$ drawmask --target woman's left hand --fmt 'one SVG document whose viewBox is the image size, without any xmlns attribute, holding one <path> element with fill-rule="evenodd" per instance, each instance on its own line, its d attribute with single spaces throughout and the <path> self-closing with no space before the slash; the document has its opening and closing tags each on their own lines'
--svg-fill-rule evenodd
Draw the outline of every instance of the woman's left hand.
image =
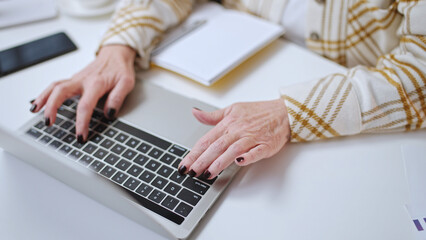
<svg viewBox="0 0 426 240">
<path fill-rule="evenodd" d="M 206 112 L 193 108 L 193 115 L 202 123 L 216 126 L 212 129 L 197 142 L 189 153 L 182 161 L 179 165 L 178 170 L 180 174 L 187 174 L 193 177 L 200 176 L 206 179 L 211 179 L 215 177 L 223 170 L 229 166 L 234 160 L 237 165 L 244 166 L 269 157 L 277 153 L 290 139 L 290 129 L 287 111 L 284 101 L 280 99 L 269 101 L 245 103 L 237 103 L 223 109 L 212 112 Z"/>
</svg>

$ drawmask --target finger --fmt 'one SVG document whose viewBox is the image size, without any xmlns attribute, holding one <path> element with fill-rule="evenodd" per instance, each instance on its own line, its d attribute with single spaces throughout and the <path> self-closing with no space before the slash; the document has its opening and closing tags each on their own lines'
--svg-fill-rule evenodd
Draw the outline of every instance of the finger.
<svg viewBox="0 0 426 240">
<path fill-rule="evenodd" d="M 239 156 L 246 153 L 256 145 L 256 144 L 253 138 L 242 138 L 235 142 L 222 154 L 215 160 L 211 164 L 204 172 L 202 176 L 206 179 L 212 179 L 229 166 Z"/>
<path fill-rule="evenodd" d="M 114 119 L 116 114 L 120 109 L 126 96 L 131 92 L 134 87 L 134 78 L 129 78 L 128 80 L 124 79 L 119 81 L 115 87 L 113 88 L 109 94 L 104 107 L 104 113 L 106 117 L 110 119 Z"/>
<path fill-rule="evenodd" d="M 210 112 L 206 112 L 201 110 L 197 108 L 193 108 L 192 112 L 196 119 L 202 123 L 208 125 L 215 125 L 219 123 L 224 117 L 224 109 L 221 109 L 216 111 Z"/>
<path fill-rule="evenodd" d="M 193 177 L 201 175 L 212 163 L 228 149 L 228 147 L 232 145 L 237 139 L 237 135 L 233 134 L 226 134 L 219 138 L 205 150 L 193 164 L 187 166 L 190 170 L 188 174 Z"/>
<path fill-rule="evenodd" d="M 267 145 L 261 144 L 254 147 L 247 152 L 242 154 L 238 156 L 234 159 L 236 164 L 241 166 L 245 166 L 263 159 L 268 157 L 272 154 L 270 154 L 270 149 Z"/>
<path fill-rule="evenodd" d="M 98 85 L 94 84 L 91 84 L 85 88 L 82 95 L 81 99 L 80 99 L 77 107 L 76 126 L 76 131 L 77 141 L 81 143 L 86 142 L 88 135 L 88 129 L 89 123 L 95 107 L 99 99 L 105 94 L 106 90 L 103 84 Z"/>
<path fill-rule="evenodd" d="M 78 83 L 71 81 L 62 81 L 54 87 L 49 96 L 45 106 L 45 110 L 44 114 L 45 120 L 45 124 L 49 126 L 53 124 L 56 120 L 56 116 L 58 108 L 60 107 L 65 100 L 79 93 L 79 90 Z"/>
<path fill-rule="evenodd" d="M 223 135 L 224 130 L 222 126 L 216 126 L 212 129 L 208 132 L 208 133 L 198 140 L 194 146 L 181 162 L 178 167 L 178 171 L 181 175 L 185 174 L 189 170 L 189 166 L 191 166 L 206 149 L 221 136 Z"/>
<path fill-rule="evenodd" d="M 61 80 L 63 81 L 58 81 L 50 84 L 35 100 L 31 103 L 32 105 L 31 112 L 33 112 L 35 113 L 41 110 L 46 103 L 54 88 L 58 85 L 68 80 Z M 33 107 L 34 106 L 36 107 Z"/>
</svg>

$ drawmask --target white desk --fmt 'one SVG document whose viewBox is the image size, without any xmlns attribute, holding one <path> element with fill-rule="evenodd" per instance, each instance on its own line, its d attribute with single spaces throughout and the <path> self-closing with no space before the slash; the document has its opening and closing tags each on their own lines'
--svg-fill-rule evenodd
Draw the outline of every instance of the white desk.
<svg viewBox="0 0 426 240">
<path fill-rule="evenodd" d="M 407 143 L 426 143 L 426 131 L 410 133 L 360 136 L 302 144 L 291 144 L 273 158 L 242 169 L 233 182 L 199 226 L 192 237 L 198 239 L 316 239 L 338 240 L 345 239 L 384 239 L 389 240 L 414 239 L 414 227 L 403 206 L 409 201 L 400 146 Z M 8 154 L 0 150 L 0 239 L 163 239 L 157 235 Z M 142 73 L 138 76 L 175 91 L 223 107 L 237 101 L 251 101 L 277 98 L 279 86 L 317 78 L 334 71 L 344 71 L 344 69 L 285 41 L 279 40 L 235 70 L 213 87 L 209 88 L 158 70 Z M 91 61 L 98 42 L 107 25 L 107 18 L 81 20 L 61 16 L 57 19 L 0 31 L 0 50 L 5 48 L 62 30 L 66 31 L 79 47 L 78 51 L 38 65 L 0 79 L 0 123 L 14 130 L 31 117 L 29 100 L 36 96 L 51 82 L 70 76 Z"/>
</svg>

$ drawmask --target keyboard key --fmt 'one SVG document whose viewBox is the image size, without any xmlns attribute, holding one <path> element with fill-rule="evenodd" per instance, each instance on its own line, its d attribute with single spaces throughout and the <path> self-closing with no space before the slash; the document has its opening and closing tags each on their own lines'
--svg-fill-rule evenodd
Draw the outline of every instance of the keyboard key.
<svg viewBox="0 0 426 240">
<path fill-rule="evenodd" d="M 104 161 L 112 165 L 114 165 L 118 162 L 119 158 L 120 157 L 112 153 L 110 153 L 105 159 Z"/>
<path fill-rule="evenodd" d="M 138 177 L 143 170 L 142 168 L 135 165 L 133 165 L 127 172 L 132 175 L 136 177 Z"/>
<path fill-rule="evenodd" d="M 57 130 L 57 128 L 53 126 L 49 126 L 51 127 L 47 127 L 44 131 L 45 132 L 48 134 L 52 134 L 53 132 Z"/>
<path fill-rule="evenodd" d="M 84 155 L 79 161 L 79 163 L 81 163 L 86 166 L 90 164 L 94 159 L 94 158 L 87 155 Z"/>
<path fill-rule="evenodd" d="M 104 132 L 107 128 L 107 126 L 101 123 L 94 129 L 94 130 L 100 133 Z"/>
<path fill-rule="evenodd" d="M 167 180 L 159 176 L 158 175 L 152 183 L 152 185 L 158 188 L 159 189 L 165 188 L 164 187 L 168 182 Z"/>
<path fill-rule="evenodd" d="M 103 140 L 103 137 L 97 134 L 93 134 L 95 135 L 89 140 L 91 141 L 98 144 Z"/>
<path fill-rule="evenodd" d="M 149 195 L 148 194 L 153 190 L 153 187 L 146 185 L 148 184 L 143 183 L 137 188 L 136 192 L 140 194 L 145 197 Z"/>
<path fill-rule="evenodd" d="M 103 117 L 103 113 L 101 112 L 102 111 L 94 110 L 92 114 L 92 118 L 94 119 L 101 120 Z"/>
<path fill-rule="evenodd" d="M 101 146 L 107 149 L 108 149 L 115 143 L 109 139 L 105 139 L 101 144 Z"/>
<path fill-rule="evenodd" d="M 185 179 L 187 175 L 182 175 L 184 176 L 180 175 L 177 171 L 175 171 L 170 178 L 171 180 L 175 181 L 175 182 L 180 184 Z"/>
<path fill-rule="evenodd" d="M 162 176 L 167 178 L 172 174 L 173 170 L 172 168 L 165 166 L 163 166 L 159 169 L 158 174 L 160 174 Z"/>
<path fill-rule="evenodd" d="M 52 137 L 45 135 L 39 140 L 39 141 L 46 144 L 52 140 Z"/>
<path fill-rule="evenodd" d="M 102 175 L 108 178 L 110 178 L 116 171 L 113 167 L 109 166 L 107 166 L 99 173 Z"/>
<path fill-rule="evenodd" d="M 108 129 L 105 133 L 106 136 L 113 138 L 117 133 L 117 131 L 113 129 L 109 128 L 111 129 Z"/>
<path fill-rule="evenodd" d="M 95 157 L 101 160 L 106 156 L 108 152 L 102 149 L 98 149 L 96 153 L 94 155 Z"/>
<path fill-rule="evenodd" d="M 176 197 L 194 206 L 198 203 L 201 198 L 202 197 L 184 188 Z"/>
<path fill-rule="evenodd" d="M 122 133 L 121 132 L 118 136 L 117 134 L 117 137 L 115 137 L 116 140 L 122 143 L 124 143 L 128 138 L 128 136 Z"/>
<path fill-rule="evenodd" d="M 131 135 L 143 140 L 160 148 L 165 150 L 168 149 L 171 144 L 171 143 L 168 142 L 160 138 L 141 130 L 126 124 L 120 121 L 117 121 L 114 125 L 116 128 L 121 130 Z"/>
<path fill-rule="evenodd" d="M 65 109 L 66 108 L 60 107 L 57 112 L 59 114 L 67 118 L 68 119 L 74 119 L 74 118 L 76 114 L 70 111 Z"/>
<path fill-rule="evenodd" d="M 62 144 L 62 143 L 56 140 L 53 141 L 48 145 L 56 149 L 60 147 Z"/>
<path fill-rule="evenodd" d="M 182 147 L 177 145 L 173 145 L 169 151 L 170 152 L 180 157 L 182 157 L 184 155 L 187 150 L 188 149 L 186 149 Z"/>
<path fill-rule="evenodd" d="M 67 135 L 63 140 L 64 142 L 70 144 L 75 140 L 75 136 L 71 134 Z"/>
<path fill-rule="evenodd" d="M 123 159 L 115 166 L 118 168 L 124 171 L 125 171 L 130 167 L 131 163 L 128 161 Z"/>
<path fill-rule="evenodd" d="M 82 147 L 86 144 L 85 143 L 83 144 L 76 141 L 73 145 L 75 147 L 79 149 L 84 148 Z"/>
<path fill-rule="evenodd" d="M 209 186 L 208 185 L 197 180 L 193 178 L 187 178 L 182 185 L 191 190 L 192 190 L 197 193 L 203 195 L 206 193 L 209 188 Z"/>
<path fill-rule="evenodd" d="M 130 138 L 126 143 L 126 145 L 132 148 L 136 148 L 136 147 L 141 141 L 138 140 L 134 138 Z"/>
<path fill-rule="evenodd" d="M 97 160 L 95 160 L 89 167 L 96 172 L 99 172 L 105 165 L 105 164 Z"/>
<path fill-rule="evenodd" d="M 64 154 L 68 154 L 72 149 L 70 146 L 66 145 L 65 145 L 61 147 L 59 151 L 63 153 Z"/>
<path fill-rule="evenodd" d="M 74 152 L 73 150 L 69 156 L 76 160 L 80 158 L 83 154 L 83 153 L 77 150 L 74 150 Z"/>
<path fill-rule="evenodd" d="M 129 160 L 132 160 L 137 154 L 137 152 L 130 149 L 126 150 L 122 155 L 124 157 Z"/>
<path fill-rule="evenodd" d="M 187 217 L 192 210 L 193 208 L 187 204 L 183 203 L 182 201 L 175 210 L 175 212 L 185 217 Z"/>
<path fill-rule="evenodd" d="M 140 181 L 135 179 L 131 177 L 124 183 L 124 187 L 125 186 L 130 189 L 132 190 L 136 189 L 141 182 Z"/>
<path fill-rule="evenodd" d="M 75 102 L 71 99 L 68 99 L 64 101 L 63 104 L 64 105 L 69 107 Z"/>
<path fill-rule="evenodd" d="M 45 125 L 46 124 L 42 121 L 41 121 L 37 123 L 34 127 L 41 130 Z"/>
<path fill-rule="evenodd" d="M 148 155 L 154 158 L 154 159 L 158 159 L 163 153 L 164 152 L 156 148 L 153 148 Z"/>
<path fill-rule="evenodd" d="M 93 129 L 98 123 L 98 122 L 92 119 L 91 119 L 89 123 L 89 129 Z"/>
<path fill-rule="evenodd" d="M 172 183 L 174 182 L 170 182 L 166 187 L 164 190 L 166 192 L 172 195 L 176 195 L 179 192 L 182 187 L 178 186 L 179 185 Z"/>
<path fill-rule="evenodd" d="M 66 130 L 67 130 L 73 126 L 75 125 L 70 121 L 66 121 L 60 125 L 60 127 Z"/>
<path fill-rule="evenodd" d="M 147 153 L 151 148 L 151 146 L 147 145 L 149 144 L 143 143 L 136 149 L 139 151 L 143 153 Z"/>
<path fill-rule="evenodd" d="M 179 158 L 173 163 L 172 168 L 173 166 L 176 170 L 178 168 L 179 164 L 179 163 L 183 160 Z"/>
<path fill-rule="evenodd" d="M 151 160 L 145 167 L 155 172 L 160 166 L 160 163 L 154 160 Z"/>
<path fill-rule="evenodd" d="M 119 155 L 125 150 L 125 147 L 117 143 L 118 144 L 116 144 L 112 147 L 111 151 Z"/>
<path fill-rule="evenodd" d="M 97 148 L 98 147 L 93 144 L 89 143 L 83 150 L 85 152 L 89 154 L 92 154 Z"/>
<path fill-rule="evenodd" d="M 161 161 L 169 165 L 173 164 L 171 163 L 177 158 L 171 155 L 166 153 L 163 157 L 161 157 L 160 161 Z"/>
<path fill-rule="evenodd" d="M 58 139 L 62 139 L 66 134 L 67 136 L 67 132 L 60 129 L 56 131 L 53 136 L 57 138 Z"/>
<path fill-rule="evenodd" d="M 149 171 L 145 170 L 139 178 L 139 179 L 144 181 L 148 183 L 150 183 L 155 176 L 155 174 Z"/>
<path fill-rule="evenodd" d="M 65 120 L 59 117 L 56 117 L 54 124 L 57 125 L 59 125 Z"/>
<path fill-rule="evenodd" d="M 113 181 L 119 184 L 122 184 L 128 177 L 128 175 L 124 173 L 120 172 L 117 172 L 112 178 Z"/>
<path fill-rule="evenodd" d="M 166 194 L 161 192 L 157 190 L 154 190 L 149 196 L 148 198 L 153 201 L 157 203 L 159 203 L 163 200 L 166 195 Z"/>
<path fill-rule="evenodd" d="M 170 196 L 167 196 L 161 204 L 162 205 L 166 207 L 171 210 L 173 210 L 179 202 L 180 201 Z"/>
<path fill-rule="evenodd" d="M 141 166 L 145 166 L 144 165 L 149 159 L 149 158 L 143 155 L 138 155 L 134 160 L 135 163 Z"/>
<path fill-rule="evenodd" d="M 217 175 L 215 178 L 209 180 L 201 178 L 197 178 L 200 180 L 210 185 L 212 185 L 215 181 L 217 179 Z"/>
</svg>

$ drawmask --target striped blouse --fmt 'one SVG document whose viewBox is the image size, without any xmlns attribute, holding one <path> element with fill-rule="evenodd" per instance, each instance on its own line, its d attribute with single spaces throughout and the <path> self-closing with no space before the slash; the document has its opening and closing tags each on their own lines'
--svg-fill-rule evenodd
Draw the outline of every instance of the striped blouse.
<svg viewBox="0 0 426 240">
<path fill-rule="evenodd" d="M 350 69 L 346 73 L 332 74 L 313 81 L 280 89 L 281 96 L 287 107 L 289 114 L 292 142 L 301 142 L 362 133 L 396 131 L 409 131 L 426 127 L 426 0 L 309 0 L 306 31 L 306 44 L 309 49 Z M 188 0 L 122 0 L 100 45 L 121 44 L 130 46 L 138 52 L 137 64 L 147 69 L 151 51 L 159 41 L 164 31 L 180 22 L 190 14 L 194 1 Z M 277 23 L 281 21 L 287 0 L 223 0 L 226 7 L 245 11 Z"/>
</svg>

